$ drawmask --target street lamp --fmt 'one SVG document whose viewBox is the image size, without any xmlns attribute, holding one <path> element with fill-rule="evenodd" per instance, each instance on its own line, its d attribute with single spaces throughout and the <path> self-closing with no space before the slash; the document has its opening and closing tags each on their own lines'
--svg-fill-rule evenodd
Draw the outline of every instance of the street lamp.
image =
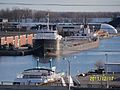
<svg viewBox="0 0 120 90">
<path fill-rule="evenodd" d="M 37 69 L 39 65 L 39 58 L 37 58 Z"/>
<path fill-rule="evenodd" d="M 72 82 L 70 75 L 71 77 L 71 61 L 65 58 L 62 59 L 65 60 L 68 62 L 68 78 L 69 84 L 68 85 L 69 89 L 67 90 L 70 90 L 70 85 L 73 85 L 73 80 Z M 76 56 L 73 56 L 74 59 L 76 59 Z"/>
<path fill-rule="evenodd" d="M 51 57 L 49 61 L 50 63 L 50 67 L 52 70 L 52 59 Z"/>
<path fill-rule="evenodd" d="M 106 60 L 106 68 L 105 66 L 106 70 L 106 78 L 108 75 L 108 70 L 107 66 L 108 60 L 108 54 L 105 54 Z M 108 78 L 106 82 L 106 87 L 109 88 L 108 82 Z"/>
<path fill-rule="evenodd" d="M 69 82 L 68 87 L 69 89 L 67 90 L 70 90 L 70 65 L 71 61 L 65 58 L 62 59 L 65 60 L 68 62 L 68 80 Z"/>
</svg>

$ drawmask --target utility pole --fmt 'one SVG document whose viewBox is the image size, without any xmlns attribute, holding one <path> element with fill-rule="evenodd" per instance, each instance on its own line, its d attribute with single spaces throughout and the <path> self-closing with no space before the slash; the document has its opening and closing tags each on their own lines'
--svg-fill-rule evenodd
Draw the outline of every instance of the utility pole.
<svg viewBox="0 0 120 90">
<path fill-rule="evenodd" d="M 65 60 L 68 62 L 68 82 L 69 80 L 68 84 L 69 82 L 68 86 L 68 90 L 70 90 L 70 86 L 74 85 L 73 84 L 72 80 L 71 79 L 71 61 L 65 58 L 62 59 Z M 76 56 L 73 56 L 73 59 L 76 59 Z"/>
<path fill-rule="evenodd" d="M 48 61 L 50 61 L 50 67 L 52 70 L 52 58 Z"/>
<path fill-rule="evenodd" d="M 69 74 L 69 90 L 70 90 L 70 74 L 71 76 L 70 69 L 71 71 L 70 66 L 70 60 L 67 60 L 69 65 L 68 67 L 69 69 L 68 68 Z"/>
<path fill-rule="evenodd" d="M 70 65 L 71 61 L 65 58 L 62 58 L 68 62 L 68 79 L 69 83 L 68 86 L 68 90 L 70 90 Z"/>
<path fill-rule="evenodd" d="M 49 12 L 48 10 L 47 21 L 47 29 L 49 32 Z"/>
<path fill-rule="evenodd" d="M 105 65 L 106 71 L 106 77 L 109 77 L 108 76 L 108 69 L 107 65 L 108 61 L 108 54 L 105 54 L 106 60 L 106 67 Z M 106 88 L 109 88 L 108 82 L 108 78 L 107 78 L 106 83 Z"/>
<path fill-rule="evenodd" d="M 37 59 L 37 69 L 39 66 L 39 56 Z"/>
</svg>

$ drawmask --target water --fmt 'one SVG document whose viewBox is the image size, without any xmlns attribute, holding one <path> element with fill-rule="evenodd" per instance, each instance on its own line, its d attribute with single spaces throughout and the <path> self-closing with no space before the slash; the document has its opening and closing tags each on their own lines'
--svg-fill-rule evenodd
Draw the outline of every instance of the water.
<svg viewBox="0 0 120 90">
<path fill-rule="evenodd" d="M 108 62 L 120 62 L 120 37 L 112 37 L 114 38 L 102 40 L 100 43 L 100 44 L 99 48 L 87 51 L 85 51 L 69 55 L 61 57 L 56 58 L 52 58 L 52 65 L 57 67 L 57 71 L 63 71 L 67 73 L 68 69 L 68 64 L 67 60 L 70 60 L 71 62 L 71 73 L 73 76 L 77 74 L 79 72 L 86 72 L 90 70 L 95 68 L 95 66 L 94 64 L 98 61 L 106 62 L 105 61 L 106 59 L 105 54 L 108 54 Z M 13 81 L 17 74 L 18 74 L 24 70 L 27 69 L 31 68 L 36 67 L 37 63 L 36 61 L 37 59 L 38 58 L 31 55 L 28 56 L 1 56 L 0 59 L 0 81 Z M 50 58 L 40 58 L 40 61 L 39 66 L 42 67 L 48 67 L 50 66 L 49 61 Z M 114 52 L 107 52 L 108 50 Z M 68 59 L 66 60 L 62 59 L 64 58 Z"/>
</svg>

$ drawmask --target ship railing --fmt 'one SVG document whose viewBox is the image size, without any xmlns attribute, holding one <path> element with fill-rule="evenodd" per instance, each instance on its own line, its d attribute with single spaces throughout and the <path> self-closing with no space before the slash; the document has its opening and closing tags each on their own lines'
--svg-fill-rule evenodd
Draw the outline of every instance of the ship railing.
<svg viewBox="0 0 120 90">
<path fill-rule="evenodd" d="M 89 38 L 77 37 L 65 37 L 64 41 L 65 39 L 65 41 L 78 40 L 88 40 Z"/>
<path fill-rule="evenodd" d="M 107 88 L 106 85 L 107 84 L 94 84 L 90 83 L 92 84 L 88 83 L 90 84 L 78 84 L 80 85 L 76 84 L 78 85 L 74 84 L 75 85 L 70 87 L 76 88 L 74 87 L 79 88 Z M 63 86 L 63 84 L 63 83 L 62 83 L 56 82 L 48 82 L 50 83 L 36 84 L 29 84 L 30 86 L 34 85 L 32 86 Z M 13 82 L 11 81 L 1 81 L 0 83 L 1 87 L 3 85 L 13 85 Z M 119 82 L 118 84 L 114 85 L 110 85 L 109 88 L 113 88 L 118 87 L 120 88 Z M 67 87 L 68 85 L 70 83 L 66 82 L 64 84 L 66 84 Z"/>
<path fill-rule="evenodd" d="M 34 84 L 30 82 L 29 84 L 25 84 L 25 83 L 20 85 L 28 85 L 39 86 L 63 86 L 63 83 L 58 82 L 54 82 L 44 83 L 37 84 L 39 83 L 34 83 Z M 19 85 L 21 84 L 13 84 L 13 82 L 11 81 L 1 81 L 0 83 L 1 87 L 3 85 Z M 66 84 L 65 82 L 64 84 Z M 68 84 L 68 83 L 67 82 L 67 84 Z"/>
</svg>

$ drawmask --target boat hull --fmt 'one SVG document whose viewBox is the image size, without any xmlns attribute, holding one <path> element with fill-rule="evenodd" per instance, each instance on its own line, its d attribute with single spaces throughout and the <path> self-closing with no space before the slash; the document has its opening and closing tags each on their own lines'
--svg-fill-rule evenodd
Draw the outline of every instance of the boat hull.
<svg viewBox="0 0 120 90">
<path fill-rule="evenodd" d="M 49 40 L 41 39 L 43 40 L 38 39 L 34 39 L 36 40 L 33 40 L 34 54 L 34 55 L 41 56 L 58 56 L 70 54 L 82 51 L 91 49 L 96 48 L 99 46 L 99 39 L 98 39 L 95 41 L 84 40 L 82 39 L 83 40 L 79 39 L 75 41 L 75 40 L 68 41 L 70 40 L 66 41 L 54 40 Z"/>
<path fill-rule="evenodd" d="M 55 55 L 60 55 L 61 51 L 61 45 L 62 41 L 61 40 L 47 39 L 33 39 L 33 46 L 34 50 L 33 54 L 35 55 L 42 56 L 52 56 L 50 55 L 55 56 L 53 55 L 57 56 Z"/>
</svg>

